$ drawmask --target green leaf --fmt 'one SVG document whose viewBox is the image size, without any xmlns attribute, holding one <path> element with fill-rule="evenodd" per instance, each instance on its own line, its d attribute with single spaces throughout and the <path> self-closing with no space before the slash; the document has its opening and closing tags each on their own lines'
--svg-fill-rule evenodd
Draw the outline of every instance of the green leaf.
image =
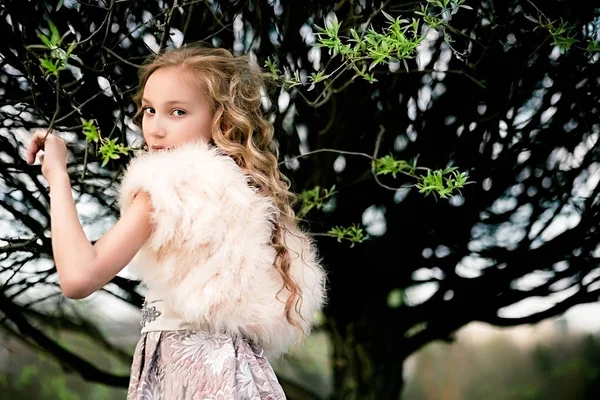
<svg viewBox="0 0 600 400">
<path fill-rule="evenodd" d="M 52 74 L 54 75 L 58 75 L 58 67 L 55 63 L 54 61 L 47 57 L 42 58 L 44 59 L 40 59 L 40 64 L 41 66 L 44 71 L 44 74 L 47 78 L 47 76 Z"/>
<path fill-rule="evenodd" d="M 130 149 L 127 147 L 121 144 L 119 144 L 116 146 L 116 150 L 120 153 L 123 154 L 127 154 Z"/>
<path fill-rule="evenodd" d="M 85 134 L 86 138 L 86 142 L 90 143 L 93 142 L 98 143 L 100 136 L 99 131 L 95 124 L 93 120 L 89 120 L 89 121 L 82 118 L 81 117 L 81 121 L 83 126 L 83 133 Z"/>
<path fill-rule="evenodd" d="M 52 44 L 49 38 L 42 33 L 38 31 L 37 35 L 40 40 L 45 44 L 48 49 L 52 49 Z"/>
<path fill-rule="evenodd" d="M 394 22 L 396 20 L 393 17 L 384 11 L 383 10 L 381 11 L 385 18 L 389 20 L 390 21 Z"/>
<path fill-rule="evenodd" d="M 537 24 L 540 24 L 540 21 L 536 19 L 531 16 L 527 15 L 524 15 L 525 18 Z"/>
<path fill-rule="evenodd" d="M 57 28 L 51 20 L 49 20 L 48 23 L 51 32 L 51 36 L 50 39 L 52 44 L 56 46 L 59 46 L 61 41 L 61 37 L 59 32 Z"/>
<path fill-rule="evenodd" d="M 301 209 L 298 213 L 298 216 L 302 218 L 303 217 L 314 208 L 318 209 L 322 209 L 326 204 L 326 200 L 335 194 L 335 185 L 328 189 L 323 189 L 318 185 L 313 188 L 309 190 L 306 190 L 299 194 L 299 199 L 302 205 Z"/>
<path fill-rule="evenodd" d="M 71 56 L 71 54 L 75 48 L 76 48 L 77 44 L 76 42 L 71 42 L 66 52 L 66 58 L 72 57 Z"/>
<path fill-rule="evenodd" d="M 587 50 L 593 52 L 595 52 L 600 51 L 600 42 L 591 40 L 588 42 Z"/>
<path fill-rule="evenodd" d="M 345 227 L 335 226 L 330 229 L 326 234 L 335 238 L 340 242 L 343 240 L 347 240 L 351 242 L 353 246 L 356 243 L 361 243 L 368 239 L 368 235 L 365 235 L 362 228 L 359 225 L 355 224 L 350 227 Z"/>
</svg>

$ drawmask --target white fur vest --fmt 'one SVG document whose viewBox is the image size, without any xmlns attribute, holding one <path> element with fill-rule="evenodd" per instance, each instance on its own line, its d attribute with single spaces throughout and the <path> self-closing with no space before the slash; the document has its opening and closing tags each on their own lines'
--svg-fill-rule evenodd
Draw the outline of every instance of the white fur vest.
<svg viewBox="0 0 600 400">
<path fill-rule="evenodd" d="M 122 213 L 127 209 L 137 192 L 142 191 L 149 193 L 153 208 L 151 217 L 154 227 L 150 237 L 130 264 L 145 284 L 154 291 L 186 322 L 208 324 L 219 330 L 233 335 L 242 334 L 261 344 L 269 356 L 273 357 L 287 351 L 298 338 L 298 330 L 286 320 L 284 309 L 288 291 L 282 290 L 283 280 L 273 265 L 276 253 L 270 242 L 276 208 L 271 199 L 261 196 L 248 184 L 249 178 L 229 156 L 203 141 L 198 141 L 168 151 L 141 154 L 131 161 L 123 178 L 119 200 Z M 298 227 L 288 227 L 285 239 L 291 258 L 290 274 L 300 287 L 302 295 L 300 314 L 292 313 L 308 336 L 314 323 L 314 313 L 322 308 L 325 300 L 325 276 L 312 241 Z"/>
</svg>

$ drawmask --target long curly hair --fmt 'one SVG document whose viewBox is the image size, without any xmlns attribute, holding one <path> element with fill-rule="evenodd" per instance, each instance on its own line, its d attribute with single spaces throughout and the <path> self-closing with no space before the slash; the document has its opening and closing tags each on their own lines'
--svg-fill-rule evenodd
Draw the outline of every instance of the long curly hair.
<svg viewBox="0 0 600 400">
<path fill-rule="evenodd" d="M 297 328 L 302 338 L 303 332 L 300 323 L 294 318 L 293 311 L 299 312 L 302 301 L 302 294 L 299 286 L 289 273 L 291 262 L 289 251 L 285 244 L 285 234 L 288 227 L 294 231 L 298 221 L 293 208 L 298 198 L 290 191 L 290 180 L 281 173 L 278 162 L 278 150 L 274 140 L 274 126 L 262 115 L 262 97 L 266 92 L 266 81 L 264 72 L 248 55 L 234 56 L 227 49 L 202 47 L 195 45 L 186 45 L 149 58 L 139 69 L 139 86 L 134 98 L 138 110 L 133 118 L 134 124 L 142 129 L 143 110 L 141 106 L 141 100 L 146 82 L 152 73 L 162 67 L 184 67 L 195 76 L 212 109 L 212 143 L 230 156 L 249 175 L 260 194 L 273 198 L 278 210 L 271 239 L 276 253 L 274 265 L 283 279 L 282 291 L 287 288 L 289 295 L 285 302 L 285 316 L 288 322 Z"/>
</svg>

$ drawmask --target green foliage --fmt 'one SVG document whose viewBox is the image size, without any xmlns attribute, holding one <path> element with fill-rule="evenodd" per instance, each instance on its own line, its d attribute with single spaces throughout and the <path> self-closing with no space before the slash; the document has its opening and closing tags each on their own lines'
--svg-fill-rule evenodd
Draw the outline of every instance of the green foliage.
<svg viewBox="0 0 600 400">
<path fill-rule="evenodd" d="M 106 138 L 107 139 L 102 139 L 103 143 L 99 150 L 103 160 L 102 167 L 103 167 L 112 159 L 119 159 L 121 155 L 127 154 L 129 148 L 123 145 L 116 142 L 116 139 L 112 139 Z"/>
<path fill-rule="evenodd" d="M 399 17 L 395 18 L 383 12 L 389 23 L 380 32 L 371 27 L 360 33 L 354 28 L 349 29 L 350 37 L 340 36 L 341 22 L 334 18 L 326 21 L 324 27 L 315 26 L 318 39 L 314 46 L 328 49 L 333 56 L 341 55 L 342 64 L 331 73 L 327 73 L 323 70 L 319 70 L 311 74 L 308 78 L 309 90 L 314 89 L 317 83 L 333 79 L 349 69 L 355 73 L 350 82 L 359 76 L 368 82 L 372 83 L 377 81 L 371 70 L 381 64 L 387 64 L 415 57 L 416 49 L 423 40 L 427 34 L 419 34 L 420 28 L 418 20 L 414 19 L 410 21 Z M 296 71 L 293 75 L 285 67 L 283 75 L 270 59 L 264 64 L 272 77 L 281 81 L 288 88 L 304 84 Z"/>
<path fill-rule="evenodd" d="M 40 59 L 40 64 L 46 77 L 53 76 L 58 79 L 59 73 L 67 67 L 70 58 L 82 61 L 72 54 L 77 45 L 76 41 L 72 43 L 65 49 L 62 48 L 62 43 L 63 39 L 54 23 L 50 20 L 48 24 L 50 32 L 50 37 L 41 32 L 37 33 L 38 38 L 42 41 L 43 45 L 34 45 L 28 46 L 28 49 L 35 49 L 42 50 L 46 53 Z"/>
<path fill-rule="evenodd" d="M 379 66 L 397 62 L 402 62 L 415 56 L 418 47 L 427 35 L 427 31 L 422 32 L 420 21 L 414 18 L 410 20 L 392 16 L 381 9 L 382 14 L 387 20 L 387 24 L 379 31 L 370 26 L 361 31 L 354 28 L 349 28 L 350 37 L 340 35 L 341 22 L 334 18 L 326 20 L 324 27 L 316 26 L 318 39 L 314 46 L 327 49 L 334 57 L 340 55 L 342 62 L 331 74 L 321 70 L 314 72 L 308 77 L 309 91 L 314 89 L 318 83 L 335 79 L 342 73 L 348 70 L 354 71 L 354 75 L 350 80 L 360 77 L 371 83 L 377 81 L 372 70 Z M 447 198 L 467 183 L 467 173 L 457 173 L 454 168 L 432 171 L 426 168 L 420 168 L 428 171 L 426 176 L 417 174 L 416 158 L 410 162 L 395 159 L 392 154 L 373 160 L 373 174 L 378 175 L 391 174 L 394 178 L 401 173 L 417 179 L 416 187 L 426 195 L 436 193 L 442 198 Z M 440 9 L 434 11 L 425 4 L 417 14 L 422 17 L 426 25 L 431 29 L 439 29 L 445 26 L 447 22 L 460 8 L 472 9 L 465 5 L 463 0 L 429 0 L 429 5 Z M 333 190 L 322 192 L 319 186 L 301 193 L 299 197 L 302 203 L 298 216 L 303 217 L 314 208 L 321 209 L 329 197 L 333 194 Z M 283 73 L 269 57 L 265 63 L 269 75 L 282 82 L 287 89 L 304 84 L 296 71 L 293 75 L 286 67 Z M 326 234 L 341 240 L 350 240 L 353 244 L 362 242 L 367 238 L 356 224 L 351 227 L 334 227 Z"/>
<path fill-rule="evenodd" d="M 321 210 L 326 205 L 328 200 L 336 193 L 334 184 L 330 189 L 323 189 L 319 186 L 315 186 L 313 189 L 303 191 L 298 197 L 301 204 L 301 208 L 296 215 L 300 218 L 302 218 L 308 214 L 311 210 L 316 209 Z M 364 233 L 362 228 L 359 225 L 355 224 L 349 227 L 343 227 L 337 226 L 332 228 L 323 235 L 335 238 L 339 241 L 348 240 L 354 245 L 356 243 L 360 243 L 368 239 L 368 235 Z"/>
<path fill-rule="evenodd" d="M 391 154 L 374 160 L 373 161 L 374 174 L 381 175 L 391 174 L 395 179 L 398 172 L 416 178 L 418 182 L 414 185 L 419 189 L 419 192 L 428 195 L 434 193 L 443 198 L 451 197 L 455 191 L 463 188 L 468 182 L 468 175 L 463 172 L 457 172 L 455 167 L 451 167 L 441 170 L 431 170 L 427 168 L 417 166 L 417 157 L 409 162 L 395 159 Z M 427 174 L 423 175 L 417 174 L 416 170 L 427 170 Z"/>
<path fill-rule="evenodd" d="M 301 208 L 297 214 L 298 218 L 303 218 L 305 216 L 314 208 L 318 209 L 322 209 L 328 199 L 332 197 L 335 193 L 335 185 L 328 189 L 323 189 L 322 190 L 320 186 L 316 186 L 312 189 L 306 190 L 299 194 L 298 198 L 302 204 Z"/>
<path fill-rule="evenodd" d="M 93 391 L 91 396 L 91 400 L 102 400 L 110 398 L 111 393 L 109 389 L 105 386 L 96 386 Z"/>
<path fill-rule="evenodd" d="M 503 330 L 497 330 L 487 334 L 487 339 L 472 341 L 472 333 L 458 333 L 456 341 L 449 344 L 439 342 L 427 344 L 415 357 L 415 373 L 405 389 L 403 398 L 439 398 L 442 394 L 466 400 L 485 399 L 517 399 L 521 400 L 556 399 L 598 399 L 600 394 L 600 387 L 598 383 L 599 357 L 599 343 L 598 336 L 581 337 L 579 333 L 561 335 L 556 333 L 537 335 L 533 329 L 527 333 L 529 339 L 534 339 L 535 346 L 523 345 L 515 333 Z M 522 331 L 518 337 L 524 336 Z"/>
<path fill-rule="evenodd" d="M 417 164 L 416 166 L 417 158 L 414 158 L 410 163 L 404 160 L 397 160 L 391 154 L 374 160 L 373 161 L 374 168 L 377 175 L 382 175 L 391 174 L 395 178 L 398 173 L 402 173 L 406 174 L 410 176 L 416 176 Z"/>
<path fill-rule="evenodd" d="M 333 77 L 336 72 L 340 74 L 349 68 L 356 74 L 350 80 L 360 77 L 371 83 L 376 81 L 374 73 L 370 71 L 379 65 L 387 65 L 398 62 L 403 62 L 407 72 L 409 68 L 405 61 L 414 57 L 419 46 L 427 36 L 430 29 L 439 30 L 448 26 L 447 21 L 461 8 L 472 9 L 464 4 L 464 0 L 428 0 L 428 4 L 421 7 L 420 11 L 414 13 L 422 19 L 422 21 L 416 18 L 407 19 L 399 16 L 395 17 L 381 9 L 382 14 L 387 20 L 387 25 L 380 31 L 375 30 L 372 26 L 367 26 L 362 32 L 354 28 L 349 28 L 350 37 L 340 36 L 341 23 L 337 19 L 327 20 L 324 28 L 316 26 L 318 39 L 315 46 L 327 48 L 332 56 L 341 55 L 343 63 L 343 69 L 338 68 L 331 74 L 326 75 L 323 71 L 319 71 L 323 77 Z M 436 12 L 430 12 L 429 4 L 441 9 Z M 318 82 L 313 79 L 309 84 L 313 85 Z M 444 34 L 449 43 L 448 35 Z M 422 29 L 423 25 L 429 29 Z"/>
<path fill-rule="evenodd" d="M 284 88 L 290 88 L 303 84 L 297 70 L 292 74 L 288 68 L 284 67 L 284 71 L 283 74 L 274 61 L 269 57 L 265 61 L 264 67 L 268 70 L 267 75 L 271 78 L 281 82 Z"/>
<path fill-rule="evenodd" d="M 38 38 L 42 41 L 43 45 L 32 45 L 28 46 L 28 50 L 40 50 L 44 51 L 43 56 L 39 58 L 41 67 L 46 78 L 52 77 L 56 78 L 57 101 L 55 117 L 58 111 L 58 97 L 61 92 L 59 77 L 60 72 L 68 66 L 68 61 L 72 59 L 82 63 L 80 59 L 73 52 L 77 46 L 78 42 L 73 42 L 63 49 L 63 40 L 68 33 L 61 37 L 60 32 L 52 21 L 48 21 L 48 25 L 50 33 L 49 36 L 41 32 L 37 33 Z M 103 161 L 102 168 L 112 159 L 118 159 L 122 154 L 127 154 L 130 149 L 124 145 L 117 143 L 115 139 L 101 138 L 99 130 L 94 121 L 81 118 L 83 126 L 83 132 L 86 138 L 87 143 L 95 143 L 100 144 L 98 151 Z M 49 131 L 53 128 L 51 123 Z M 57 8 L 60 8 L 60 3 Z"/>
<path fill-rule="evenodd" d="M 427 4 L 422 4 L 416 14 L 422 17 L 426 25 L 435 30 L 448 26 L 447 24 L 453 15 L 455 15 L 461 8 L 469 10 L 473 8 L 464 4 L 465 0 L 427 0 Z"/>
<path fill-rule="evenodd" d="M 468 175 L 463 172 L 457 172 L 457 167 L 451 167 L 441 170 L 431 170 L 427 168 L 417 166 L 417 157 L 409 162 L 395 159 L 393 155 L 372 159 L 373 172 L 376 176 L 390 174 L 395 178 L 400 173 L 414 178 L 418 181 L 414 186 L 426 196 L 433 193 L 444 199 L 452 197 L 454 193 L 468 184 Z M 303 191 L 298 197 L 301 203 L 301 207 L 297 214 L 299 218 L 303 218 L 313 209 L 321 210 L 335 193 L 335 185 L 328 189 L 322 189 L 319 185 L 311 189 Z M 333 227 L 324 235 L 336 238 L 339 241 L 348 240 L 353 244 L 363 242 L 369 238 L 357 224 L 350 227 Z M 427 175 L 418 174 L 416 170 L 427 170 Z"/>
<path fill-rule="evenodd" d="M 558 21 L 549 19 L 536 7 L 538 14 L 537 18 L 527 15 L 525 17 L 547 31 L 552 39 L 554 45 L 563 51 L 569 51 L 577 42 L 576 36 L 577 30 L 575 26 L 563 21 L 561 17 Z M 591 53 L 593 53 L 600 50 L 600 46 L 597 40 L 592 39 L 588 39 L 586 48 L 584 49 Z"/>
<path fill-rule="evenodd" d="M 538 22 L 540 26 L 546 29 L 550 34 L 553 40 L 554 44 L 562 50 L 566 51 L 570 49 L 575 42 L 575 38 L 574 27 L 570 26 L 566 23 L 561 20 L 560 22 L 550 21 L 542 17 Z"/>
<path fill-rule="evenodd" d="M 101 137 L 99 128 L 95 125 L 95 121 L 81 118 L 83 129 L 82 129 L 88 144 L 93 143 L 100 143 L 99 152 L 103 160 L 102 167 L 103 167 L 112 159 L 119 159 L 121 155 L 127 154 L 130 149 L 122 144 L 117 143 L 116 139 L 104 138 Z"/>
<path fill-rule="evenodd" d="M 318 39 L 315 46 L 327 48 L 332 56 L 341 55 L 344 68 L 339 73 L 351 68 L 356 75 L 352 78 L 361 77 L 371 83 L 376 81 L 373 73 L 369 72 L 379 64 L 387 64 L 415 57 L 416 49 L 426 36 L 419 34 L 419 21 L 415 19 L 411 21 L 397 17 L 395 18 L 384 12 L 384 16 L 388 19 L 388 24 L 379 32 L 371 27 L 360 34 L 353 28 L 348 29 L 352 37 L 344 37 L 339 35 L 340 23 L 335 19 L 327 21 L 325 28 L 316 26 Z M 325 77 L 324 71 L 320 71 L 319 77 Z M 311 84 L 318 83 L 313 79 Z"/>
<path fill-rule="evenodd" d="M 353 224 L 353 225 L 349 227 L 345 227 L 337 226 L 331 228 L 327 233 L 327 235 L 335 238 L 339 241 L 347 240 L 351 242 L 352 246 L 356 243 L 361 243 L 368 239 L 368 235 L 366 235 L 361 227 L 357 224 Z"/>
<path fill-rule="evenodd" d="M 32 365 L 25 365 L 21 370 L 19 375 L 14 384 L 17 389 L 22 389 L 29 385 L 32 381 L 39 373 L 39 371 L 36 366 Z"/>
<path fill-rule="evenodd" d="M 416 185 L 420 192 L 426 195 L 436 192 L 441 198 L 448 198 L 452 193 L 454 191 L 464 187 L 467 182 L 467 175 L 464 173 L 459 173 L 455 171 L 455 166 L 444 170 L 428 171 L 427 175 L 419 177 L 419 181 Z M 451 175 L 450 177 L 446 177 L 446 175 Z"/>
<path fill-rule="evenodd" d="M 3 389 L 1 390 L 5 391 L 7 390 L 9 386 L 9 382 L 7 376 L 3 374 L 0 374 L 0 389 Z"/>
<path fill-rule="evenodd" d="M 307 82 L 303 82 L 297 71 L 291 73 L 285 66 L 283 74 L 270 58 L 264 63 L 270 76 L 281 81 L 286 89 L 301 85 L 309 85 L 308 91 L 313 90 L 319 82 L 331 82 L 344 72 L 350 70 L 354 72 L 354 76 L 350 78 L 350 82 L 359 76 L 370 83 L 377 82 L 373 69 L 378 66 L 399 62 L 403 62 L 407 72 L 409 68 L 405 61 L 415 56 L 417 49 L 431 30 L 438 31 L 452 50 L 458 57 L 463 56 L 451 46 L 453 41 L 450 32 L 462 36 L 461 32 L 451 26 L 450 22 L 453 16 L 462 9 L 473 10 L 470 6 L 465 5 L 465 0 L 428 0 L 413 13 L 421 19 L 394 17 L 382 9 L 381 13 L 387 20 L 387 25 L 379 31 L 368 25 L 363 30 L 352 27 L 347 28 L 351 37 L 340 35 L 342 24 L 335 17 L 325 20 L 324 28 L 315 24 L 317 40 L 314 45 L 328 50 L 331 56 L 341 56 L 341 63 L 331 74 L 322 69 L 312 73 L 307 77 Z M 566 51 L 575 44 L 575 28 L 562 21 L 550 21 L 540 10 L 538 19 L 526 15 L 526 17 L 548 31 L 555 45 Z M 587 50 L 591 52 L 599 51 L 600 46 L 596 40 L 589 40 Z M 465 37 L 471 42 L 471 38 Z"/>
<path fill-rule="evenodd" d="M 94 120 L 86 120 L 81 117 L 81 121 L 83 126 L 82 130 L 86 138 L 86 143 L 93 143 L 91 142 L 97 143 L 100 139 L 100 135 L 99 130 L 96 125 Z"/>
<path fill-rule="evenodd" d="M 60 375 L 55 377 L 52 379 L 47 379 L 42 381 L 42 385 L 41 390 L 42 398 L 48 399 L 65 400 L 78 400 L 80 397 L 74 392 L 69 389 L 67 382 L 64 375 Z"/>
<path fill-rule="evenodd" d="M 589 40 L 587 50 L 591 52 L 596 52 L 600 51 L 600 42 L 598 41 Z"/>
</svg>

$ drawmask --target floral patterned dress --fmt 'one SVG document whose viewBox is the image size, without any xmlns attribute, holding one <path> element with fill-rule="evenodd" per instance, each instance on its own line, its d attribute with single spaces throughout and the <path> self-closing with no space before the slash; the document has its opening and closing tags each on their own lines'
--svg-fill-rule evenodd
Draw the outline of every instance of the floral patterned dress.
<svg viewBox="0 0 600 400">
<path fill-rule="evenodd" d="M 274 372 L 261 347 L 241 337 L 233 337 L 206 329 L 197 329 L 187 326 L 168 310 L 161 300 L 152 299 L 149 291 L 142 312 L 142 335 L 135 349 L 127 400 L 182 400 L 227 399 L 277 400 L 286 398 Z"/>
</svg>

